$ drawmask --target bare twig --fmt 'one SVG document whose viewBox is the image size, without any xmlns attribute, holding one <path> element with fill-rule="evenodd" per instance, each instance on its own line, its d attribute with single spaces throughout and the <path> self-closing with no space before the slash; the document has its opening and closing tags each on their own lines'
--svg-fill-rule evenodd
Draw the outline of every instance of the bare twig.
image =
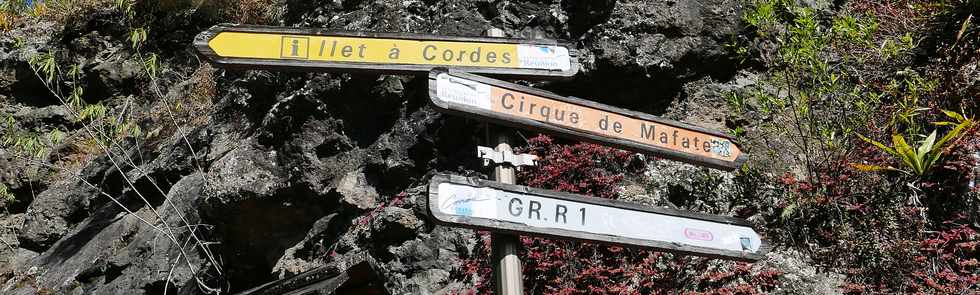
<svg viewBox="0 0 980 295">
<path fill-rule="evenodd" d="M 176 267 L 179 263 L 181 257 L 179 252 L 178 256 L 173 263 L 172 263 L 165 282 L 163 295 L 164 293 L 164 295 L 168 294 L 169 287 L 172 277 L 174 271 Z M 182 248 L 186 248 L 187 244 L 191 241 L 191 235 L 188 236 L 188 237 L 181 246 Z M 192 232 L 195 229 L 191 229 Z"/>
<path fill-rule="evenodd" d="M 147 204 L 149 209 L 162 224 L 166 230 L 166 236 L 175 244 L 179 244 L 174 231 L 166 221 L 143 194 L 139 190 L 125 172 L 114 157 L 115 154 L 111 151 L 111 147 L 107 147 L 98 135 L 105 136 L 105 134 L 101 132 L 96 133 L 89 124 L 83 122 L 81 125 L 83 130 L 92 138 L 93 138 L 99 147 L 107 157 L 114 168 L 118 171 L 125 182 L 144 203 Z M 66 108 L 72 116 L 79 119 L 84 118 L 76 110 L 72 109 L 64 98 L 51 87 L 49 82 L 41 77 L 36 68 L 33 73 L 42 81 L 46 87 Z M 197 270 L 193 266 L 185 253 L 183 253 L 185 262 L 199 284 L 204 284 L 197 274 Z M 184 252 L 184 248 L 179 248 L 180 252 Z M 112 138 L 107 136 L 104 139 Z M 162 192 L 161 194 L 167 195 Z"/>
<path fill-rule="evenodd" d="M 0 243 L 2 243 L 8 247 L 11 251 L 12 252 L 16 252 L 16 249 L 10 244 L 1 238 L 0 239 Z"/>
<path fill-rule="evenodd" d="M 149 78 L 151 76 L 151 85 L 156 95 L 163 99 L 168 115 L 191 154 L 193 164 L 202 176 L 205 187 L 208 187 L 208 181 L 202 168 L 199 163 L 197 154 L 192 145 L 187 138 L 180 124 L 177 122 L 176 117 L 170 107 L 171 104 L 167 96 L 162 93 L 156 80 L 146 67 L 143 68 Z M 202 242 L 192 230 L 191 233 L 197 243 L 202 246 L 203 250 L 209 260 L 216 269 L 219 275 L 223 274 L 220 266 L 210 250 Z M 186 225 L 190 225 L 181 212 L 170 200 L 168 196 L 165 196 L 165 201 L 171 205 Z M 137 56 L 140 60 L 142 65 L 147 63 L 137 48 Z"/>
<path fill-rule="evenodd" d="M 108 198 L 125 211 L 147 225 L 152 227 L 155 230 L 161 233 L 164 233 L 162 229 L 146 220 L 134 212 L 124 205 L 116 198 L 103 191 L 102 189 L 96 186 L 87 180 L 77 175 L 77 173 L 72 173 L 65 168 L 50 164 L 27 157 L 14 154 L 15 157 L 52 169 L 60 170 L 68 172 L 67 175 L 83 183 L 87 186 L 96 190 L 99 194 Z"/>
</svg>

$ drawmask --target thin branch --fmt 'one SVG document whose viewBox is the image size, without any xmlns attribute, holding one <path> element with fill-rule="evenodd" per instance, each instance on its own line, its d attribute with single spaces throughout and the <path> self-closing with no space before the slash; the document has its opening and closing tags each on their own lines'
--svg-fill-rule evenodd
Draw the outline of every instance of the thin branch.
<svg viewBox="0 0 980 295">
<path fill-rule="evenodd" d="M 14 154 L 15 157 L 52 169 L 55 169 L 65 171 L 71 177 L 83 183 L 91 188 L 96 190 L 98 194 L 102 195 L 108 198 L 125 211 L 147 225 L 162 233 L 166 233 L 162 229 L 146 220 L 121 203 L 118 199 L 110 195 L 90 182 L 65 168 L 50 164 L 27 157 Z"/>
<path fill-rule="evenodd" d="M 174 271 L 176 267 L 179 263 L 181 257 L 179 252 L 178 256 L 173 263 L 172 263 L 165 282 L 163 295 L 164 293 L 164 295 L 168 294 L 169 287 L 172 277 Z M 185 248 L 190 241 L 192 236 L 189 235 L 187 239 L 185 239 L 184 244 L 180 246 Z M 190 230 L 193 231 L 193 229 Z"/>
<path fill-rule="evenodd" d="M 90 124 L 82 122 L 82 129 L 92 138 L 93 138 L 100 148 L 110 161 L 115 169 L 120 172 L 120 175 L 126 183 L 144 203 L 148 205 L 149 210 L 156 216 L 168 231 L 167 235 L 173 243 L 178 244 L 179 243 L 172 228 L 152 205 L 135 186 L 134 184 L 122 169 L 114 157 L 111 149 L 107 147 L 91 129 Z M 47 89 L 64 105 L 69 106 L 63 97 L 54 92 L 47 81 L 42 78 L 37 70 L 34 70 L 35 75 L 42 80 Z M 186 258 L 186 253 L 184 253 L 185 261 L 188 267 L 194 275 L 199 284 L 204 284 L 197 275 L 197 271 L 191 264 L 190 260 Z M 67 107 L 69 113 L 76 118 L 83 118 L 77 112 L 69 107 Z M 178 249 L 183 253 L 185 249 Z"/>
<path fill-rule="evenodd" d="M 11 251 L 12 252 L 16 253 L 16 249 L 10 244 L 1 238 L 0 239 L 0 243 L 2 243 L 8 247 Z"/>
<path fill-rule="evenodd" d="M 181 126 L 177 121 L 175 116 L 170 107 L 170 103 L 167 98 L 160 89 L 156 79 L 150 74 L 148 69 L 144 65 L 143 69 L 146 73 L 148 77 L 151 77 L 151 86 L 155 93 L 164 100 L 167 112 L 178 133 L 186 145 L 191 154 L 193 164 L 201 175 L 206 188 L 208 185 L 208 181 L 202 168 L 201 168 L 197 154 L 192 145 L 187 138 Z M 209 249 L 204 249 L 204 253 L 207 255 L 209 260 L 214 266 L 220 275 L 224 275 L 220 266 Z M 165 195 L 165 201 L 171 205 L 185 224 L 189 226 L 189 223 L 177 207 L 172 202 L 169 197 Z M 147 64 L 139 50 L 137 48 L 137 56 L 140 60 L 141 64 Z M 192 231 L 191 233 L 198 244 L 202 244 L 201 239 Z M 155 187 L 156 183 L 151 181 Z"/>
</svg>

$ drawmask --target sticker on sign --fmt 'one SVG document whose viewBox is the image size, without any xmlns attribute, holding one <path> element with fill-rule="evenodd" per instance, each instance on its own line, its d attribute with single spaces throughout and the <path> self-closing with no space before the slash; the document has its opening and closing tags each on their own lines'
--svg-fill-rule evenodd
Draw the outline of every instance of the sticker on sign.
<svg viewBox="0 0 980 295">
<path fill-rule="evenodd" d="M 437 221 L 452 225 L 492 230 L 579 240 L 586 240 L 621 245 L 647 247 L 663 250 L 697 255 L 728 258 L 742 260 L 757 260 L 767 251 L 768 246 L 746 221 L 740 219 L 645 206 L 624 202 L 555 192 L 450 175 L 436 175 L 430 184 L 429 210 Z"/>
<path fill-rule="evenodd" d="M 517 45 L 517 54 L 519 63 L 522 68 L 530 68 L 555 69 L 565 71 L 570 70 L 570 56 L 567 48 L 555 46 L 525 45 Z"/>
<path fill-rule="evenodd" d="M 487 110 L 491 110 L 490 94 L 490 86 L 479 82 L 456 78 L 451 77 L 447 74 L 443 74 L 438 77 L 439 81 L 436 90 L 440 97 L 450 102 L 476 107 Z"/>
</svg>

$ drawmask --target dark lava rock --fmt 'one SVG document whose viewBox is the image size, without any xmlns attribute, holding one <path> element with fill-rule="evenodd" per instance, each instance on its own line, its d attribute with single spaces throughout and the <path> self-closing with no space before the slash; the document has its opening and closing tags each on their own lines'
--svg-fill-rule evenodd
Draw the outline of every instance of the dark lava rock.
<svg viewBox="0 0 980 295">
<path fill-rule="evenodd" d="M 135 159 L 120 171 L 103 155 L 94 155 L 77 176 L 98 186 L 98 191 L 72 178 L 55 181 L 26 177 L 21 164 L 0 152 L 0 181 L 13 188 L 25 204 L 22 213 L 0 218 L 0 239 L 18 238 L 6 252 L 0 251 L 0 262 L 11 262 L 7 276 L 0 266 L 0 289 L 5 294 L 34 294 L 44 287 L 59 293 L 102 294 L 160 294 L 164 289 L 181 294 L 201 294 L 200 284 L 236 292 L 365 253 L 378 261 L 387 289 L 394 294 L 445 294 L 469 289 L 473 280 L 451 275 L 479 242 L 475 231 L 433 225 L 426 217 L 426 186 L 429 175 L 438 171 L 472 175 L 483 169 L 473 153 L 486 137 L 486 124 L 440 113 L 427 106 L 427 78 L 418 76 L 219 70 L 212 72 L 214 97 L 204 98 L 205 111 L 180 133 L 147 142 L 125 142 L 126 149 L 114 149 L 119 159 Z M 690 1 L 495 1 L 473 0 L 429 1 L 276 1 L 267 8 L 274 24 L 345 30 L 427 33 L 476 37 L 493 27 L 512 37 L 567 39 L 582 52 L 583 72 L 568 81 L 533 82 L 535 86 L 658 115 L 669 113 L 683 119 L 697 117 L 720 126 L 717 94 L 730 90 L 726 82 L 737 72 L 723 45 L 740 29 L 737 1 L 706 0 Z M 46 23 L 28 24 L 0 36 L 0 111 L 15 113 L 32 126 L 65 128 L 72 136 L 85 137 L 64 115 L 36 78 L 23 57 L 54 50 L 84 65 L 87 99 L 119 107 L 132 97 L 135 108 L 153 114 L 139 119 L 142 124 L 163 124 L 173 134 L 167 113 L 150 105 L 191 96 L 196 84 L 190 78 L 200 63 L 189 46 L 193 35 L 217 21 L 215 4 L 205 4 L 198 10 L 178 0 L 172 13 L 156 13 L 163 21 L 147 24 L 155 36 L 144 47 L 161 55 L 161 85 L 167 100 L 146 93 L 147 82 L 132 59 L 126 28 L 117 25 L 122 16 L 105 8 L 60 27 Z M 23 197 L 23 187 L 36 186 L 36 198 Z M 181 245 L 174 244 L 163 224 L 169 225 Z M 21 49 L 13 50 L 14 37 L 24 40 Z M 119 199 L 121 207 L 99 192 Z M 208 243 L 205 252 L 196 242 Z"/>
<path fill-rule="evenodd" d="M 128 214 L 115 204 L 107 204 L 80 223 L 49 249 L 27 264 L 45 270 L 35 278 L 40 288 L 64 293 L 75 292 L 107 294 L 138 294 L 162 292 L 165 286 L 180 295 L 198 290 L 191 268 L 205 282 L 210 275 L 205 258 L 196 248 L 188 229 L 200 230 L 200 219 L 196 213 L 195 203 L 201 196 L 203 179 L 199 173 L 184 178 L 174 185 L 167 196 L 168 202 L 155 208 L 171 228 L 164 227 L 154 219 L 156 215 L 149 207 L 138 208 L 134 214 Z M 28 287 L 12 290 L 10 294 L 32 294 L 41 290 Z M 169 233 L 175 234 L 176 243 L 167 237 Z"/>
<path fill-rule="evenodd" d="M 61 182 L 38 194 L 27 211 L 24 221 L 24 225 L 18 236 L 19 242 L 23 248 L 39 252 L 43 252 L 60 239 L 70 230 L 70 226 L 79 221 L 78 216 L 86 214 L 84 210 L 89 199 L 97 196 L 97 190 L 79 183 L 68 180 Z"/>
<path fill-rule="evenodd" d="M 411 210 L 402 208 L 392 207 L 387 207 L 380 211 L 372 222 L 372 235 L 377 242 L 389 245 L 396 245 L 411 238 L 415 237 L 418 229 L 422 227 L 423 222 L 417 218 Z"/>
</svg>

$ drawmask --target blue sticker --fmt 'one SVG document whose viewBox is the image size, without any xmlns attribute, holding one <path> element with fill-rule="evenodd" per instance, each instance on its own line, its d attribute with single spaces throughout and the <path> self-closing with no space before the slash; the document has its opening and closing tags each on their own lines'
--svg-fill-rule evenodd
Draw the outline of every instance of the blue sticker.
<svg viewBox="0 0 980 295">
<path fill-rule="evenodd" d="M 726 140 L 721 140 L 712 139 L 711 148 L 711 152 L 717 155 L 724 157 L 731 157 L 731 142 Z"/>
<path fill-rule="evenodd" d="M 473 214 L 472 203 L 468 202 L 464 202 L 462 203 L 458 203 L 454 205 L 454 211 L 457 215 L 468 216 L 472 216 Z"/>
</svg>

